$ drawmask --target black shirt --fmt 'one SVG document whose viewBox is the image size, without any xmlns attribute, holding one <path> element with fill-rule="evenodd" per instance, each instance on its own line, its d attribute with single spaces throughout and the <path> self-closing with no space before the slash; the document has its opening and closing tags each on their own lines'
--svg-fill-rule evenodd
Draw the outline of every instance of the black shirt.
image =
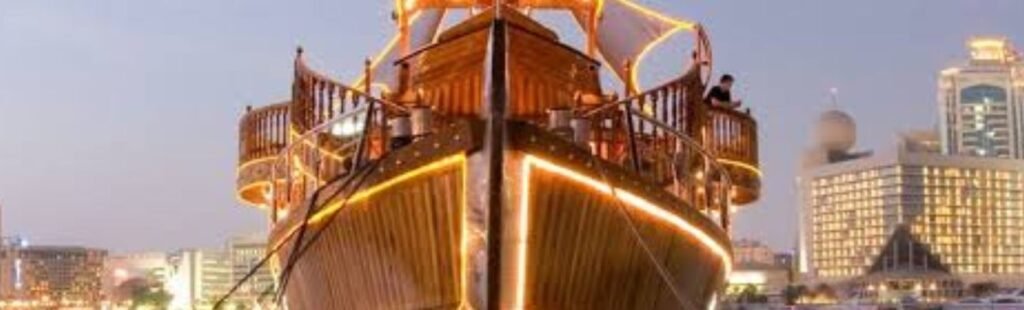
<svg viewBox="0 0 1024 310">
<path fill-rule="evenodd" d="M 726 90 L 719 86 L 714 86 L 708 93 L 704 101 L 709 104 L 715 103 L 711 100 L 713 99 L 723 103 L 728 103 L 732 102 L 731 96 L 731 92 L 728 90 Z"/>
</svg>

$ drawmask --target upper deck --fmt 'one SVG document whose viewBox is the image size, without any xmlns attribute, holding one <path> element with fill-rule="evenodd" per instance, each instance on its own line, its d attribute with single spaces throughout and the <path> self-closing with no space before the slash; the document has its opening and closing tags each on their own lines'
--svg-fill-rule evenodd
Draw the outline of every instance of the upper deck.
<svg viewBox="0 0 1024 310">
<path fill-rule="evenodd" d="M 435 127 L 444 121 L 460 118 L 488 119 L 485 108 L 487 80 L 493 66 L 502 66 L 506 76 L 508 102 L 504 117 L 527 122 L 551 130 L 564 130 L 571 123 L 588 124 L 581 145 L 600 158 L 627 168 L 678 196 L 698 209 L 721 209 L 710 204 L 737 206 L 756 201 L 761 191 L 756 121 L 749 112 L 706 105 L 701 99 L 705 90 L 709 60 L 698 59 L 677 78 L 646 91 L 635 93 L 627 86 L 622 94 L 602 89 L 600 78 L 601 63 L 582 52 L 559 42 L 555 33 L 515 9 L 484 11 L 440 34 L 434 43 L 412 52 L 390 64 L 395 67 L 397 86 L 378 97 L 370 96 L 370 87 L 352 88 L 308 68 L 301 52 L 297 55 L 292 99 L 288 102 L 248 111 L 240 126 L 239 198 L 249 205 L 269 205 L 272 179 L 293 181 L 309 176 L 309 171 L 279 171 L 276 175 L 268 165 L 293 163 L 279 157 L 288 145 L 295 145 L 290 152 L 319 152 L 324 161 L 339 167 L 352 164 L 357 148 L 351 138 L 337 135 L 342 122 L 365 133 L 367 138 L 362 161 L 379 158 L 387 154 L 396 117 L 406 119 L 412 110 L 427 108 L 432 112 Z M 507 62 L 500 64 L 487 63 L 488 42 L 502 38 L 507 49 Z M 490 26 L 496 18 L 506 21 L 504 38 L 495 37 Z M 342 117 L 357 110 L 368 114 L 371 108 L 376 113 L 369 117 Z"/>
</svg>

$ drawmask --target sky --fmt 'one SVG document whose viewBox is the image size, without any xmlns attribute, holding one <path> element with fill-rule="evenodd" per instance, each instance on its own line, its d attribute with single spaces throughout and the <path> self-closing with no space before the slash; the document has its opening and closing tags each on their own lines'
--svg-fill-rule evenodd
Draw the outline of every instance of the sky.
<svg viewBox="0 0 1024 310">
<path fill-rule="evenodd" d="M 266 230 L 266 220 L 260 212 L 240 206 L 233 196 L 237 148 L 237 122 L 245 106 L 275 102 L 289 97 L 294 49 L 301 44 L 313 65 L 345 81 L 359 73 L 363 60 L 381 48 L 394 30 L 389 18 L 391 1 L 139 0 L 0 0 L 0 200 L 3 234 L 27 236 L 33 243 L 94 246 L 121 252 L 219 246 L 229 236 Z M 761 240 L 778 249 L 793 248 L 796 232 L 795 176 L 801 151 L 809 145 L 817 115 L 829 108 L 829 88 L 839 89 L 839 106 L 859 120 L 859 149 L 887 147 L 898 130 L 933 127 L 936 122 L 936 73 L 966 56 L 964 41 L 973 35 L 1001 35 L 1024 45 L 1024 0 L 906 0 L 902 1 L 732 0 L 637 0 L 664 13 L 702 22 L 710 32 L 714 49 L 716 73 L 730 73 L 739 78 L 736 93 L 754 111 L 760 126 L 762 164 L 765 175 L 762 200 L 738 214 L 736 236 Z M 647 66 L 664 75 L 672 60 L 685 54 L 684 44 L 669 44 L 650 55 Z"/>
</svg>

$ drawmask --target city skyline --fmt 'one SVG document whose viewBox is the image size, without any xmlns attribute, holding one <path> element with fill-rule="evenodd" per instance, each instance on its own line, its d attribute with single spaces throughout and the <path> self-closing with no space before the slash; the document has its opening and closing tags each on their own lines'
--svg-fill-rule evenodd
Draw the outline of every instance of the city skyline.
<svg viewBox="0 0 1024 310">
<path fill-rule="evenodd" d="M 236 232 L 258 230 L 266 227 L 262 213 L 239 207 L 233 195 L 237 120 L 246 105 L 263 105 L 266 98 L 286 98 L 293 46 L 303 44 L 327 68 L 344 78 L 356 77 L 355 64 L 379 49 L 393 29 L 387 21 L 390 3 L 358 4 L 356 9 L 325 1 L 305 7 L 259 2 L 209 4 L 198 2 L 137 5 L 129 2 L 97 4 L 0 3 L 0 67 L 7 68 L 0 75 L 0 199 L 4 232 L 24 235 L 37 243 L 86 245 L 128 251 L 209 246 Z M 889 144 L 898 130 L 936 125 L 935 73 L 967 55 L 964 43 L 972 35 L 1000 35 L 1024 45 L 1024 30 L 1014 27 L 1012 12 L 1024 11 L 1024 3 L 1005 1 L 967 3 L 914 1 L 887 5 L 885 12 L 852 4 L 703 2 L 642 1 L 656 8 L 703 22 L 714 38 L 718 73 L 731 72 L 739 78 L 739 93 L 761 122 L 765 198 L 738 214 L 736 235 L 759 239 L 780 250 L 794 246 L 797 207 L 794 181 L 800 152 L 808 146 L 817 114 L 829 108 L 828 89 L 838 87 L 841 107 L 862 122 L 860 148 L 871 149 Z M 344 32 L 352 37 L 338 38 L 334 29 L 366 26 L 363 32 Z M 909 24 L 904 18 L 928 7 L 927 12 Z M 784 225 L 754 225 L 764 219 Z M 165 126 L 161 124 L 189 124 L 193 126 Z M 162 12 L 150 18 L 146 12 Z"/>
</svg>

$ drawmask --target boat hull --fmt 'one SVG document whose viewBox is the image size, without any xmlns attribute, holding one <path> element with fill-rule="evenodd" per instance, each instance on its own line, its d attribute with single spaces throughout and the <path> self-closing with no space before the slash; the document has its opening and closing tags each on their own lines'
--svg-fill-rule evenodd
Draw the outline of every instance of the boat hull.
<svg viewBox="0 0 1024 310">
<path fill-rule="evenodd" d="M 507 123 L 509 136 L 500 148 L 501 156 L 495 157 L 486 146 L 482 122 L 466 121 L 434 136 L 423 139 L 380 160 L 367 174 L 355 176 L 346 183 L 359 188 L 315 204 L 324 206 L 306 218 L 294 215 L 275 226 L 271 241 L 286 243 L 278 257 L 279 266 L 294 265 L 285 294 L 291 309 L 385 309 L 486 307 L 546 309 L 704 309 L 713 299 L 729 267 L 729 247 L 725 233 L 697 211 L 672 196 L 615 165 L 591 157 L 587 151 L 549 133 L 524 123 Z M 310 248 L 294 262 L 291 255 L 298 223 L 310 219 L 304 239 Z M 492 180 L 499 180 L 500 193 L 494 194 Z"/>
</svg>

